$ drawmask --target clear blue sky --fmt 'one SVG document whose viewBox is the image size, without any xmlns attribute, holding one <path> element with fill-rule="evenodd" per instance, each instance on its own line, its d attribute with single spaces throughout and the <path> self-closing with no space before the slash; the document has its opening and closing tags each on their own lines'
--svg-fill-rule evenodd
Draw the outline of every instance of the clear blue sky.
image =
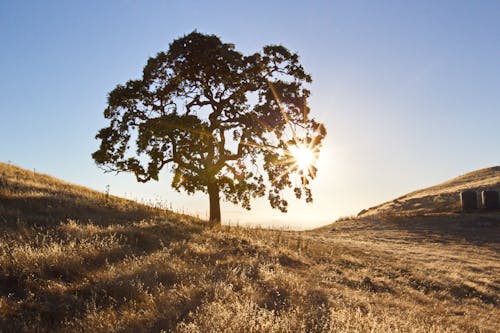
<svg viewBox="0 0 500 333">
<path fill-rule="evenodd" d="M 327 126 L 328 136 L 318 175 L 313 187 L 315 202 L 310 205 L 293 200 L 288 215 L 272 210 L 265 200 L 255 202 L 253 211 L 247 212 L 229 204 L 222 205 L 224 220 L 307 227 L 317 226 L 405 193 L 480 168 L 500 164 L 500 1 L 151 1 L 10 1 L 0 0 L 0 160 L 39 171 L 102 191 L 108 183 L 113 194 L 135 198 L 156 198 L 173 203 L 173 207 L 204 216 L 208 208 L 208 199 L 203 195 L 190 196 L 171 191 L 169 174 L 163 173 L 159 183 L 137 184 L 132 176 L 105 174 L 95 166 L 90 156 L 98 144 L 94 137 L 98 129 L 106 125 L 102 114 L 108 93 L 117 84 L 139 76 L 148 57 L 166 48 L 172 40 L 196 29 L 204 33 L 216 34 L 245 53 L 257 51 L 265 44 L 279 43 L 300 54 L 303 65 L 313 76 L 311 104 L 313 114 Z"/>
</svg>

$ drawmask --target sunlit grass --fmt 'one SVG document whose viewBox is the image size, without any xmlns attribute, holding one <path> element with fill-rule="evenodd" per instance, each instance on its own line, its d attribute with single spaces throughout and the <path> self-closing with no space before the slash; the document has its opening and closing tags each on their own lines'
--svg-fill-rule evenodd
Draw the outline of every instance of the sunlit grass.
<svg viewBox="0 0 500 333">
<path fill-rule="evenodd" d="M 420 233 L 391 224 L 384 230 L 382 221 L 374 226 L 366 221 L 347 221 L 316 231 L 304 232 L 226 227 L 209 227 L 197 220 L 137 205 L 132 202 L 112 197 L 107 202 L 103 194 L 64 183 L 17 168 L 0 165 L 1 208 L 2 224 L 0 235 L 0 331 L 11 332 L 49 331 L 54 332 L 82 331 L 91 332 L 364 332 L 494 332 L 499 325 L 498 292 L 499 259 L 493 243 L 467 243 L 463 234 Z M 60 206 L 45 207 L 46 201 L 37 201 L 40 196 L 26 195 L 22 202 L 9 200 L 34 192 L 41 193 L 54 205 L 65 197 Z M 95 211 L 103 215 L 89 215 L 83 210 L 94 205 L 110 208 Z M 74 218 L 66 219 L 61 216 L 63 209 Z M 477 230 L 477 237 L 485 235 L 489 230 Z M 48 214 L 45 221 L 34 211 Z M 124 212 L 135 218 L 126 220 Z M 33 221 L 44 224 L 35 227 Z"/>
</svg>

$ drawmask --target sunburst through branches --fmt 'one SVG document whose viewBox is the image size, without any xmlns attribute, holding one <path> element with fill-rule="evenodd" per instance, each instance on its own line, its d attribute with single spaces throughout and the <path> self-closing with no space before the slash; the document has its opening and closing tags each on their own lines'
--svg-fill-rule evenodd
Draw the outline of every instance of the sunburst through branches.
<svg viewBox="0 0 500 333">
<path fill-rule="evenodd" d="M 309 147 L 305 145 L 300 144 L 289 147 L 291 155 L 292 161 L 292 165 L 302 172 L 306 172 L 313 166 L 315 162 L 315 158 L 313 150 Z"/>
</svg>

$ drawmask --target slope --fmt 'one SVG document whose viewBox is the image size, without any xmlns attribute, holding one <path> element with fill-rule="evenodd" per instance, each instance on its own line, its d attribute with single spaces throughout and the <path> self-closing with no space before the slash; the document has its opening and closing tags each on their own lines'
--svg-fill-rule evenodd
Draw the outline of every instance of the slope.
<svg viewBox="0 0 500 333">
<path fill-rule="evenodd" d="M 13 226 L 17 223 L 27 223 L 31 225 L 50 226 L 69 219 L 75 219 L 81 222 L 91 221 L 98 224 L 109 224 L 117 222 L 131 222 L 155 216 L 164 217 L 173 215 L 167 211 L 114 196 L 91 190 L 87 188 L 61 181 L 53 177 L 27 170 L 8 164 L 0 163 L 0 222 L 5 226 Z"/>
<path fill-rule="evenodd" d="M 459 193 L 464 190 L 468 189 L 480 191 L 486 189 L 493 189 L 500 190 L 500 165 L 471 172 L 434 186 L 412 192 L 393 200 L 362 211 L 357 215 L 360 217 L 388 214 L 393 215 L 419 215 L 430 214 L 451 213 L 460 211 L 460 204 Z"/>
</svg>

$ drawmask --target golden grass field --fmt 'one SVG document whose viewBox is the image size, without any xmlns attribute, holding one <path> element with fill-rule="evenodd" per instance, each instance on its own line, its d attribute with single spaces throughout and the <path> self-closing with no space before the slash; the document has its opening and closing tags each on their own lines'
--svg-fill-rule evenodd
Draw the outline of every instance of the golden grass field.
<svg viewBox="0 0 500 333">
<path fill-rule="evenodd" d="M 499 294 L 500 289 L 499 238 L 500 213 L 459 214 L 455 213 L 403 216 L 383 215 L 349 219 L 315 230 L 305 232 L 210 226 L 197 219 L 96 192 L 13 166 L 0 163 L 0 332 L 329 332 L 497 332 L 500 327 Z"/>
</svg>

